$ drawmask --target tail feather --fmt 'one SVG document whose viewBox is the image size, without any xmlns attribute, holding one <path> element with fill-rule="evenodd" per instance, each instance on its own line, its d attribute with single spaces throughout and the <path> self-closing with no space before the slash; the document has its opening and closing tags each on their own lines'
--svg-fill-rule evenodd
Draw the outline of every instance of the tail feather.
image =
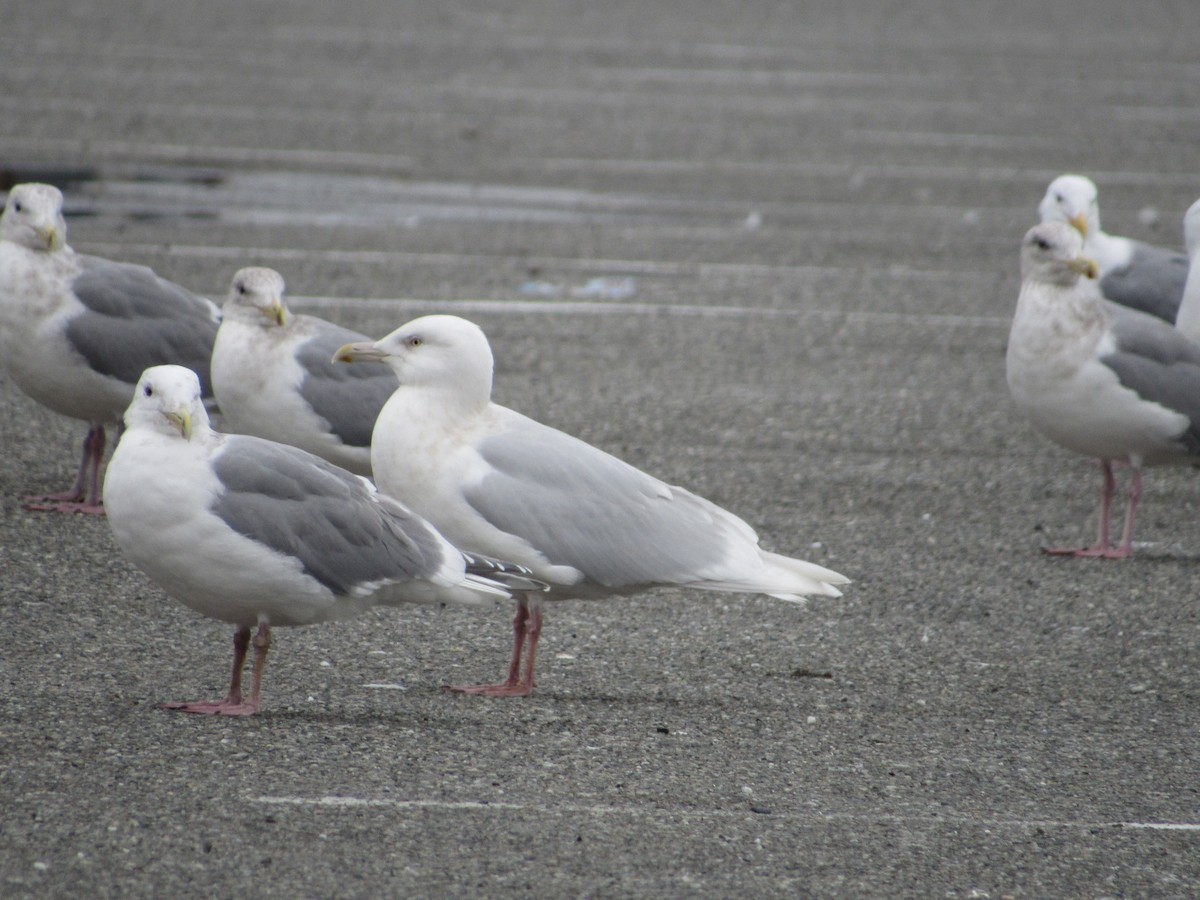
<svg viewBox="0 0 1200 900">
<path fill-rule="evenodd" d="M 761 555 L 764 566 L 762 571 L 743 580 L 707 581 L 693 586 L 705 589 L 761 593 L 790 602 L 803 603 L 808 596 L 841 597 L 843 592 L 836 586 L 850 583 L 850 579 L 832 570 L 813 563 L 761 550 Z"/>
<path fill-rule="evenodd" d="M 813 583 L 812 587 L 798 590 L 786 589 L 783 593 L 813 593 L 821 595 L 837 597 L 843 594 L 834 586 L 849 584 L 851 579 L 835 571 L 811 562 L 763 551 L 764 562 L 771 568 L 782 570 L 796 578 Z"/>
<path fill-rule="evenodd" d="M 550 585 L 534 577 L 531 570 L 521 565 L 473 553 L 463 552 L 468 578 L 471 582 L 493 585 L 498 593 L 509 596 L 515 593 L 542 593 L 550 590 Z"/>
<path fill-rule="evenodd" d="M 434 581 L 407 582 L 382 589 L 377 599 L 383 605 L 396 606 L 414 603 L 433 603 L 455 606 L 478 606 L 490 602 L 511 601 L 521 594 L 539 594 L 550 589 L 548 584 L 533 577 L 529 569 L 519 565 L 471 553 L 462 553 L 466 571 L 461 579 L 449 584 L 444 580 Z"/>
</svg>

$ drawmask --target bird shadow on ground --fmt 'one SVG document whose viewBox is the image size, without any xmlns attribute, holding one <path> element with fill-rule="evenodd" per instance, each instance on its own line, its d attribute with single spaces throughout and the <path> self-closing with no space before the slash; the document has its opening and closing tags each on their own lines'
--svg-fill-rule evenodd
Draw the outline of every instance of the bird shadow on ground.
<svg viewBox="0 0 1200 900">
<path fill-rule="evenodd" d="M 1102 559 L 1050 554 L 1047 545 L 1038 548 L 1042 558 L 1063 564 L 1076 563 L 1088 565 L 1118 565 L 1157 564 L 1200 563 L 1200 549 L 1191 551 L 1179 546 L 1163 547 L 1135 547 L 1132 555 L 1124 559 Z"/>
</svg>

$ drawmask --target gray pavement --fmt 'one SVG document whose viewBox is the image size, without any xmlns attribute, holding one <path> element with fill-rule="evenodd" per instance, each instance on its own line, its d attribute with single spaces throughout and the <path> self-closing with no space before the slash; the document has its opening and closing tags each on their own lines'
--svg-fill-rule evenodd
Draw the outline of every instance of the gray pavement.
<svg viewBox="0 0 1200 900">
<path fill-rule="evenodd" d="M 737 511 L 775 548 L 832 566 L 855 579 L 844 599 L 797 607 L 757 597 L 676 592 L 550 607 L 537 695 L 513 702 L 448 696 L 441 684 L 496 677 L 507 661 L 509 611 L 396 610 L 276 635 L 259 718 L 222 722 L 163 713 L 156 702 L 221 695 L 230 656 L 229 630 L 176 605 L 118 555 L 104 522 L 23 513 L 17 498 L 69 482 L 83 428 L 37 407 L 0 375 L 0 895 L 7 897 L 640 896 L 1186 897 L 1200 894 L 1200 676 L 1197 671 L 1200 482 L 1190 470 L 1150 473 L 1136 557 L 1120 564 L 1047 558 L 1038 545 L 1086 539 L 1099 481 L 1096 469 L 1043 441 L 1015 417 L 1004 386 L 1003 347 L 1016 292 L 1016 247 L 1048 180 L 1063 171 L 1087 172 L 1099 183 L 1106 230 L 1178 247 L 1182 213 L 1200 193 L 1194 9 L 1185 4 L 860 2 L 410 4 L 371 2 L 0 3 L 0 178 L 56 181 L 67 193 L 73 246 L 141 263 L 215 298 L 242 264 L 281 269 L 297 306 L 380 336 L 418 312 L 458 310 L 483 324 L 497 352 L 497 398 Z"/>
</svg>

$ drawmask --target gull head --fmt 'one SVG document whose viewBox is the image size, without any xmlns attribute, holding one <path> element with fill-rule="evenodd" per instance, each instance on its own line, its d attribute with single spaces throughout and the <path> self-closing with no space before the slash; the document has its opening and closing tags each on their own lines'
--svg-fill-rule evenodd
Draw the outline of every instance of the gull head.
<svg viewBox="0 0 1200 900">
<path fill-rule="evenodd" d="M 49 184 L 35 183 L 23 183 L 13 187 L 9 192 L 3 212 L 0 216 L 0 239 L 8 240 L 34 251 L 50 252 L 66 247 L 66 224 L 62 213 L 63 197 L 59 189 Z"/>
<path fill-rule="evenodd" d="M 247 267 L 239 270 L 233 277 L 229 294 L 223 307 L 223 315 L 249 323 L 258 323 L 266 327 L 284 327 L 289 320 L 289 312 L 283 298 L 285 284 L 281 275 L 273 269 L 262 267 Z"/>
<path fill-rule="evenodd" d="M 490 397 L 493 368 L 493 356 L 487 338 L 480 327 L 465 319 L 451 315 L 429 315 L 410 321 L 378 341 L 346 344 L 335 353 L 333 361 L 342 362 L 373 361 L 386 363 L 394 370 L 402 386 L 441 389 L 457 393 L 464 398 L 487 401 Z"/>
<path fill-rule="evenodd" d="M 208 417 L 202 400 L 199 378 L 192 370 L 176 365 L 162 365 L 145 369 L 135 389 L 133 399 L 123 418 L 127 429 L 146 428 L 188 441 L 208 428 Z"/>
<path fill-rule="evenodd" d="M 1034 281 L 1068 287 L 1076 284 L 1081 276 L 1094 280 L 1097 275 L 1097 263 L 1082 254 L 1082 236 L 1072 227 L 1060 222 L 1047 222 L 1033 227 L 1026 234 L 1022 243 L 1021 256 L 1021 272 L 1023 281 Z"/>
<path fill-rule="evenodd" d="M 1078 231 L 1083 238 L 1100 231 L 1100 224 L 1098 204 L 1098 191 L 1094 182 L 1086 176 L 1067 174 L 1055 178 L 1050 184 L 1038 208 L 1042 223 L 1062 222 L 1070 225 Z"/>
</svg>

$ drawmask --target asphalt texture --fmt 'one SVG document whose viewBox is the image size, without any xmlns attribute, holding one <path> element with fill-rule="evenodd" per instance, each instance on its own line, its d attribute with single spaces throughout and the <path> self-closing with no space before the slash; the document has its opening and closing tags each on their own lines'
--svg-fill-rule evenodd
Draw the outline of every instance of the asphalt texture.
<svg viewBox="0 0 1200 900">
<path fill-rule="evenodd" d="M 1197 670 L 1200 480 L 1188 469 L 1150 471 L 1134 559 L 1117 563 L 1046 557 L 1041 545 L 1088 541 L 1100 482 L 1095 467 L 1045 442 L 1017 417 L 1006 392 L 1002 356 L 1017 289 L 1017 247 L 1049 179 L 1072 170 L 1097 180 L 1106 230 L 1179 248 L 1182 213 L 1200 193 L 1195 9 L 1192 4 L 884 2 L 458 3 L 191 1 L 166 4 L 0 1 L 0 178 L 55 181 L 66 191 L 71 242 L 78 250 L 141 263 L 216 299 L 241 265 L 270 265 L 284 273 L 294 305 L 379 336 L 424 311 L 460 311 L 485 327 L 497 353 L 497 398 L 738 512 L 776 549 L 828 565 L 855 579 L 843 598 L 795 606 L 760 597 L 673 591 L 549 608 L 536 695 L 506 702 L 446 694 L 443 684 L 497 678 L 508 661 L 510 610 L 389 609 L 339 624 L 276 631 L 259 717 L 226 721 L 164 712 L 158 702 L 221 697 L 231 656 L 230 629 L 178 606 L 120 556 L 104 521 L 24 512 L 19 498 L 69 484 L 84 428 L 37 406 L 0 375 L 0 895 L 7 897 L 658 896 L 1183 897 L 1200 895 L 1200 675 Z"/>
</svg>

